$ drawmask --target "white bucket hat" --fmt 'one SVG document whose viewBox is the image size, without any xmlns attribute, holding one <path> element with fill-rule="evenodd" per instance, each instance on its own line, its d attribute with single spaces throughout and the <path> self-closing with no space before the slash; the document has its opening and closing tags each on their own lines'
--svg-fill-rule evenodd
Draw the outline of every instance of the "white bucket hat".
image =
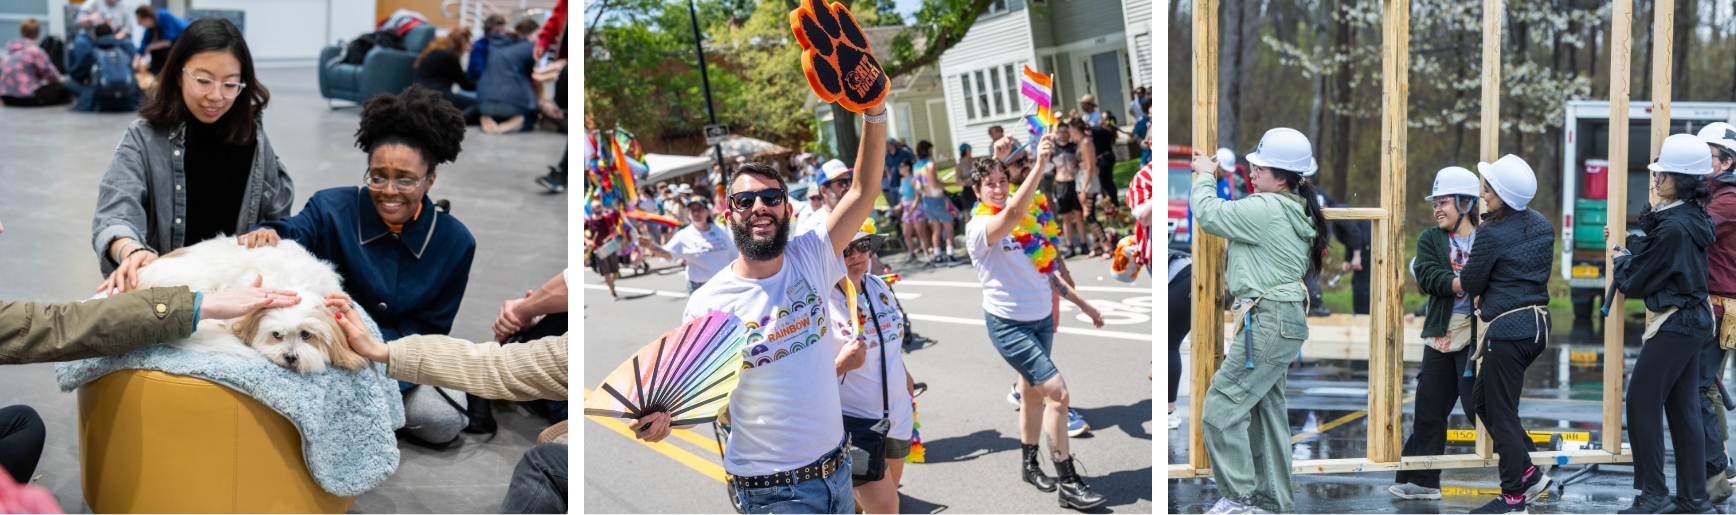
<svg viewBox="0 0 1736 515">
<path fill-rule="evenodd" d="M 1648 169 L 1655 172 L 1667 172 L 1698 176 L 1708 175 L 1712 173 L 1712 162 L 1704 141 L 1699 137 L 1683 133 L 1669 136 L 1661 145 L 1657 161 L 1648 165 Z"/>
<path fill-rule="evenodd" d="M 1472 171 L 1461 167 L 1453 166 L 1438 171 L 1429 197 L 1425 197 L 1425 201 L 1433 201 L 1439 197 L 1453 195 L 1461 195 L 1476 198 L 1480 193 L 1479 179 Z"/>
<path fill-rule="evenodd" d="M 1492 163 L 1479 162 L 1477 166 L 1481 176 L 1504 202 L 1518 211 L 1527 210 L 1527 205 L 1535 195 L 1537 187 L 1537 181 L 1534 171 L 1525 161 L 1517 156 L 1509 154 Z"/>
<path fill-rule="evenodd" d="M 1311 146 L 1305 135 L 1293 129 L 1287 128 L 1275 128 L 1266 132 L 1255 152 L 1246 155 L 1247 162 L 1259 166 L 1277 168 L 1295 172 L 1305 177 L 1314 175 L 1317 170 L 1317 164 L 1311 153 Z"/>
</svg>

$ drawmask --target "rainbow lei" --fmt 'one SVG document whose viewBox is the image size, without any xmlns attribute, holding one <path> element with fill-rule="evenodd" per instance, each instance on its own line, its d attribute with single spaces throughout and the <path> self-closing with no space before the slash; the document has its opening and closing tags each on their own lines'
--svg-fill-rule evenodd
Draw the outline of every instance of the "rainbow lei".
<svg viewBox="0 0 1736 515">
<path fill-rule="evenodd" d="M 1055 270 L 1056 249 L 1060 243 L 1059 238 L 1059 228 L 1055 221 L 1048 199 L 1040 192 L 1036 192 L 1030 209 L 1012 233 L 1040 273 L 1049 274 Z M 972 210 L 973 217 L 997 215 L 1002 209 L 980 202 Z"/>
</svg>

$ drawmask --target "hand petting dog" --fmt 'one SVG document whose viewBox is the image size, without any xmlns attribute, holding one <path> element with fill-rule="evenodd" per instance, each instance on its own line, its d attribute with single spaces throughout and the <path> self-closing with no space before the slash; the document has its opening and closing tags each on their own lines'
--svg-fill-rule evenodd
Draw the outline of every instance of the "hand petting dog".
<svg viewBox="0 0 1736 515">
<path fill-rule="evenodd" d="M 352 299 L 345 293 L 329 294 L 325 300 L 325 306 L 333 310 L 339 325 L 345 333 L 352 351 L 372 361 L 379 363 L 387 363 L 389 356 L 389 347 L 373 338 L 354 311 Z"/>
<path fill-rule="evenodd" d="M 264 276 L 258 276 L 249 288 L 236 289 L 203 295 L 199 310 L 201 318 L 216 320 L 227 320 L 241 317 L 262 309 L 285 308 L 298 304 L 300 300 L 299 294 L 291 290 L 261 288 Z"/>
</svg>

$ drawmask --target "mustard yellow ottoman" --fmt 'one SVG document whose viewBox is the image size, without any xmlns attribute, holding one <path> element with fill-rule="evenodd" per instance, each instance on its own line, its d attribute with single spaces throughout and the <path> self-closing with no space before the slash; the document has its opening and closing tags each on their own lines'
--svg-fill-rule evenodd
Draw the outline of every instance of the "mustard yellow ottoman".
<svg viewBox="0 0 1736 515">
<path fill-rule="evenodd" d="M 299 431 L 288 419 L 247 395 L 206 380 L 149 370 L 123 370 L 109 374 L 78 388 L 81 479 L 86 501 L 94 513 L 346 513 L 355 499 L 337 496 L 323 490 L 307 471 Z"/>
</svg>

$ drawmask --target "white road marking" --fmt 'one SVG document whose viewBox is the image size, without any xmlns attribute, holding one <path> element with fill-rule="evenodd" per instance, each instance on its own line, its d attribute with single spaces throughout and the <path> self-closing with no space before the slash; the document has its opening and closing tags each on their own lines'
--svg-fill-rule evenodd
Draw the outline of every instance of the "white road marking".
<svg viewBox="0 0 1736 515">
<path fill-rule="evenodd" d="M 1082 329 L 1067 327 L 1060 327 L 1057 332 L 1071 334 L 1142 341 L 1151 341 L 1151 335 L 1089 329 Z M 918 320 L 980 326 L 986 326 L 986 322 L 981 319 L 974 319 L 912 313 L 907 316 L 914 320 Z"/>
<path fill-rule="evenodd" d="M 1125 325 L 1150 322 L 1149 307 L 1150 297 L 1132 297 L 1119 302 L 1096 300 L 1090 300 L 1104 315 L 1106 325 Z M 1062 327 L 1057 332 L 1069 334 L 1136 340 L 1150 340 L 1152 335 Z M 979 319 L 920 314 L 909 314 L 910 319 L 980 326 L 985 326 L 985 322 Z M 616 286 L 617 293 L 648 294 L 677 298 L 688 298 L 687 293 Z M 898 298 L 904 300 L 919 298 L 921 293 L 899 293 Z M 585 289 L 608 291 L 607 285 L 584 284 Z M 1074 318 L 1080 322 L 1091 323 L 1089 318 L 1083 312 L 1075 314 Z M 1070 303 L 1062 303 L 1062 312 L 1072 312 L 1076 310 Z M 973 283 L 957 283 L 977 286 Z M 1129 288 L 1120 288 L 1124 290 L 1138 290 Z"/>
<path fill-rule="evenodd" d="M 950 281 L 935 281 L 902 279 L 894 285 L 934 286 L 963 287 L 982 290 L 982 284 L 978 282 Z M 1150 293 L 1154 291 L 1150 288 L 1126 287 L 1098 286 L 1077 286 L 1076 289 L 1080 291 L 1114 292 L 1131 293 Z"/>
</svg>

